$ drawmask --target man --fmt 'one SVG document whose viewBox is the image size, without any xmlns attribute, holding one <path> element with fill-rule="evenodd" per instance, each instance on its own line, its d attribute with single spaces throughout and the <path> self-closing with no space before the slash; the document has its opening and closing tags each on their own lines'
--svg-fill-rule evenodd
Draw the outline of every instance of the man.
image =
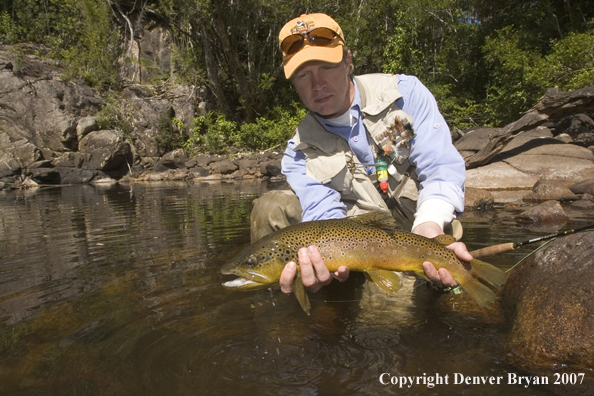
<svg viewBox="0 0 594 396">
<path fill-rule="evenodd" d="M 346 47 L 341 27 L 326 14 L 310 14 L 288 21 L 279 34 L 285 74 L 310 112 L 299 125 L 285 152 L 282 163 L 283 173 L 297 198 L 286 192 L 286 196 L 267 194 L 255 202 L 252 214 L 252 241 L 273 230 L 296 222 L 344 217 L 374 210 L 390 211 L 400 225 L 417 234 L 431 238 L 444 233 L 444 229 L 463 211 L 465 169 L 464 161 L 452 145 L 449 130 L 431 93 L 413 76 L 376 74 L 354 77 L 351 53 Z M 348 268 L 343 266 L 335 273 L 329 273 L 317 248 L 311 246 L 299 250 L 299 262 L 302 281 L 308 290 L 315 292 L 335 278 L 343 282 L 348 276 Z M 423 266 L 427 277 L 440 286 L 457 286 L 451 275 L 446 269 L 437 270 L 427 261 Z M 283 271 L 280 279 L 281 291 L 292 293 L 297 263 L 289 262 Z M 463 243 L 457 242 L 449 246 L 462 260 L 472 259 Z M 416 189 L 410 189 L 419 185 L 418 198 L 415 202 Z"/>
</svg>

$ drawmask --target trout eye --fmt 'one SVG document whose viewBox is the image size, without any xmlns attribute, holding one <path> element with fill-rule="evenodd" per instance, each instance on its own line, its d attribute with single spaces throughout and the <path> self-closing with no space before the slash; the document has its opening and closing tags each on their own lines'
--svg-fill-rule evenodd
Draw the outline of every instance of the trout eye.
<svg viewBox="0 0 594 396">
<path fill-rule="evenodd" d="M 246 265 L 250 268 L 252 268 L 257 262 L 255 258 L 251 257 L 247 260 Z"/>
</svg>

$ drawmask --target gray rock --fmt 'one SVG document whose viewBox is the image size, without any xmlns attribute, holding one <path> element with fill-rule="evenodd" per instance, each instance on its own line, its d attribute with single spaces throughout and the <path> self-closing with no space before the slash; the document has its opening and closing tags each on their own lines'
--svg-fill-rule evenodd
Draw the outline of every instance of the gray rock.
<svg viewBox="0 0 594 396">
<path fill-rule="evenodd" d="M 280 161 L 276 160 L 272 161 L 268 161 L 260 165 L 260 172 L 262 175 L 272 177 L 281 175 L 281 165 Z"/>
<path fill-rule="evenodd" d="M 29 171 L 31 179 L 40 184 L 60 184 L 61 180 L 61 176 L 59 172 L 54 168 L 36 168 Z"/>
<path fill-rule="evenodd" d="M 76 132 L 78 139 L 79 139 L 91 132 L 99 129 L 96 118 L 94 117 L 86 117 L 79 119 L 76 128 Z"/>
<path fill-rule="evenodd" d="M 167 153 L 163 156 L 155 166 L 154 171 L 158 172 L 162 172 L 171 169 L 179 169 L 186 168 L 186 163 L 188 160 L 185 150 L 180 148 Z"/>
<path fill-rule="evenodd" d="M 482 189 L 493 190 L 508 190 L 531 189 L 538 180 L 538 177 L 529 173 L 525 173 L 511 166 L 504 162 L 496 162 L 498 163 L 489 164 L 483 167 L 467 170 L 466 175 L 466 186 Z"/>
<path fill-rule="evenodd" d="M 190 168 L 190 174 L 191 174 L 193 178 L 202 178 L 208 176 L 210 174 L 208 170 L 202 167 L 197 166 L 199 167 Z"/>
<path fill-rule="evenodd" d="M 94 178 L 99 177 L 102 173 L 94 170 L 74 168 L 68 167 L 57 167 L 53 169 L 60 173 L 60 184 L 66 185 L 71 184 L 86 184 L 91 182 Z"/>
<path fill-rule="evenodd" d="M 210 169 L 214 172 L 219 173 L 223 175 L 231 174 L 237 170 L 238 169 L 237 165 L 232 162 L 232 161 L 225 159 L 220 161 L 214 162 L 209 165 L 209 169 Z"/>
<path fill-rule="evenodd" d="M 579 135 L 583 133 L 594 132 L 594 120 L 587 115 L 582 113 L 583 114 L 577 114 L 571 115 L 565 118 L 560 122 L 559 122 L 554 131 L 554 136 L 559 135 L 564 133 L 570 135 L 574 140 Z"/>
<path fill-rule="evenodd" d="M 84 154 L 88 154 L 82 166 L 84 169 L 105 171 L 105 172 L 122 170 L 127 172 L 128 166 L 133 160 L 131 146 L 124 138 L 121 132 L 113 130 L 103 130 L 101 131 L 94 131 L 83 137 L 79 143 L 79 151 Z"/>
<path fill-rule="evenodd" d="M 571 191 L 576 194 L 587 194 L 594 195 L 594 179 L 587 179 L 573 185 L 570 188 Z"/>
<path fill-rule="evenodd" d="M 483 127 L 478 127 L 466 130 L 464 135 L 456 141 L 455 146 L 458 151 L 469 151 L 476 152 L 483 148 L 488 143 L 490 134 L 499 130 L 501 128 Z"/>
<path fill-rule="evenodd" d="M 555 200 L 559 201 L 564 200 L 576 200 L 579 198 L 561 181 L 556 181 L 546 180 L 537 182 L 533 188 L 532 192 L 527 195 L 522 199 L 525 201 L 542 201 Z"/>
<path fill-rule="evenodd" d="M 53 166 L 58 167 L 62 167 L 81 168 L 83 163 L 84 163 L 85 159 L 88 159 L 89 155 L 87 154 L 75 152 L 66 152 L 61 155 L 57 158 L 52 161 Z"/>
<path fill-rule="evenodd" d="M 563 223 L 568 221 L 569 219 L 563 208 L 559 202 L 551 200 L 552 201 L 547 201 L 535 207 L 529 209 L 516 216 L 517 220 L 537 223 Z"/>
<path fill-rule="evenodd" d="M 25 139 L 15 140 L 6 133 L 0 133 L 0 170 L 5 169 L 11 169 L 24 167 L 28 167 L 35 162 L 43 158 L 41 151 L 34 145 Z"/>
</svg>

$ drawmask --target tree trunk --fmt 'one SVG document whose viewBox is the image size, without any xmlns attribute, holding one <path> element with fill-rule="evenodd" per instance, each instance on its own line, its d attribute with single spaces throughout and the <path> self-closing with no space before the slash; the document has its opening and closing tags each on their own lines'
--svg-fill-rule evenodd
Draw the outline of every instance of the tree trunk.
<svg viewBox="0 0 594 396">
<path fill-rule="evenodd" d="M 222 46 L 225 57 L 229 63 L 229 65 L 231 72 L 236 82 L 239 93 L 247 113 L 247 120 L 250 121 L 255 119 L 255 113 L 253 108 L 254 102 L 252 91 L 244 72 L 244 66 L 240 60 L 236 49 L 232 47 L 231 42 L 227 34 L 226 27 L 219 14 L 217 3 L 213 1 L 213 4 L 217 10 L 213 14 L 213 26 Z"/>
<path fill-rule="evenodd" d="M 205 64 L 210 86 L 215 97 L 219 110 L 226 114 L 230 114 L 230 107 L 226 99 L 218 73 L 219 68 L 215 59 L 215 56 L 212 50 L 212 41 L 210 37 L 209 29 L 205 27 L 204 22 L 202 20 L 198 21 L 200 29 L 203 48 L 205 60 Z"/>
</svg>

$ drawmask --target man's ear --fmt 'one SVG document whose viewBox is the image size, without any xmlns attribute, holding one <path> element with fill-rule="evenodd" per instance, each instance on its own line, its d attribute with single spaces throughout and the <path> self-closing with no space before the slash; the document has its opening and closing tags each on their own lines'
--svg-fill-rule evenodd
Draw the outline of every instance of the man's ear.
<svg viewBox="0 0 594 396">
<path fill-rule="evenodd" d="M 349 70 L 349 75 L 353 73 L 354 69 L 354 66 L 352 62 L 352 55 L 350 49 L 349 49 L 345 55 L 345 59 L 344 59 Z"/>
</svg>

